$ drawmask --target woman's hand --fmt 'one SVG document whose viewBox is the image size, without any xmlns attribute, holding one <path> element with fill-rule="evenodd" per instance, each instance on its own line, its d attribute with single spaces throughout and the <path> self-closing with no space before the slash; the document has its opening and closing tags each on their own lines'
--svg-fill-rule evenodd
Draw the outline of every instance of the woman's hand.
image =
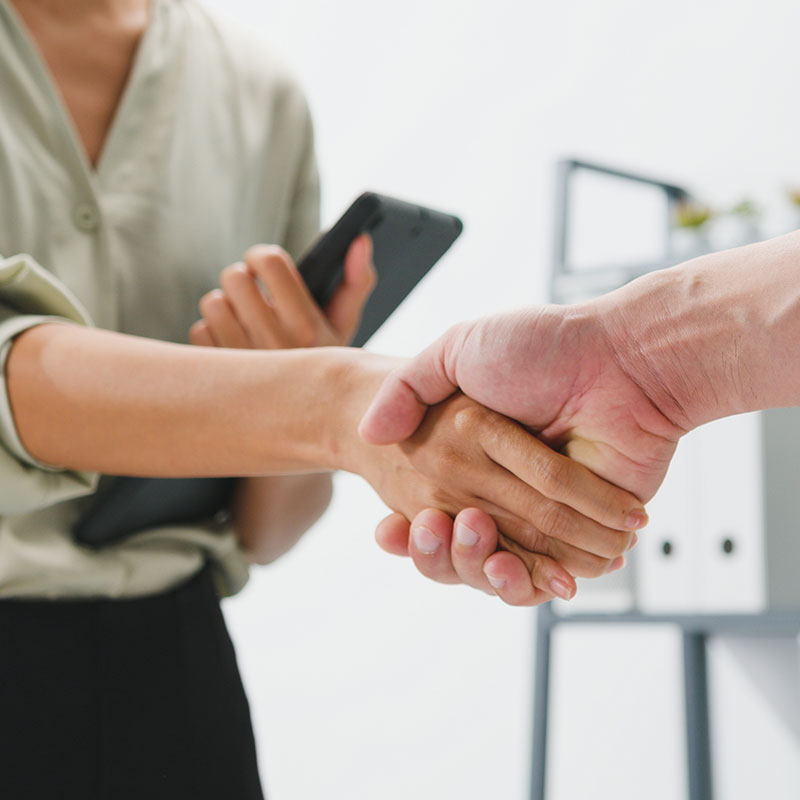
<svg viewBox="0 0 800 800">
<path fill-rule="evenodd" d="M 351 245 L 345 259 L 343 281 L 324 311 L 318 307 L 288 254 L 280 248 L 266 245 L 258 245 L 247 250 L 243 261 L 224 268 L 220 278 L 221 288 L 210 291 L 200 299 L 199 308 L 202 318 L 191 327 L 189 334 L 190 342 L 194 345 L 260 349 L 283 349 L 299 347 L 336 346 L 349 344 L 357 330 L 365 304 L 376 283 L 377 275 L 372 260 L 372 244 L 368 235 L 360 235 Z"/>
<path fill-rule="evenodd" d="M 574 577 L 597 577 L 623 565 L 620 558 L 635 542 L 635 529 L 646 524 L 646 516 L 637 497 L 604 481 L 580 465 L 547 447 L 515 422 L 485 408 L 460 393 L 430 409 L 417 432 L 402 444 L 365 449 L 351 470 L 363 475 L 391 508 L 400 514 L 385 521 L 378 533 L 379 543 L 388 551 L 411 556 L 422 573 L 443 583 L 460 582 L 494 592 L 483 568 L 497 541 L 507 552 L 497 561 L 507 571 L 505 596 L 517 604 L 534 604 L 558 596 L 569 600 L 576 592 Z M 425 510 L 430 524 L 415 524 L 410 542 L 406 520 Z M 460 523 L 452 542 L 448 533 L 452 525 L 449 515 L 457 515 Z M 500 529 L 499 534 L 485 515 L 490 515 Z M 464 521 L 474 519 L 478 529 Z"/>
</svg>

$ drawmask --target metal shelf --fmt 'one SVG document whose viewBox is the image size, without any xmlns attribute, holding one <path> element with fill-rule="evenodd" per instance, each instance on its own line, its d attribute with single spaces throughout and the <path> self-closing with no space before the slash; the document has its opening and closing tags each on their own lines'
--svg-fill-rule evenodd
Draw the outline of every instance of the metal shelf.
<svg viewBox="0 0 800 800">
<path fill-rule="evenodd" d="M 576 298 L 608 292 L 647 272 L 673 265 L 678 259 L 672 249 L 676 204 L 692 199 L 690 193 L 680 186 L 622 170 L 575 159 L 568 159 L 558 163 L 554 249 L 550 289 L 550 301 L 558 303 L 570 302 Z M 555 614 L 549 604 L 538 609 L 536 639 L 531 800 L 545 800 L 547 740 L 552 632 L 558 625 L 668 625 L 680 629 L 683 643 L 683 668 L 685 699 L 685 734 L 689 784 L 688 800 L 712 800 L 711 732 L 708 706 L 707 643 L 710 636 L 727 635 L 753 637 L 784 636 L 796 638 L 800 633 L 800 611 L 772 611 L 761 614 L 700 614 L 652 615 L 639 612 Z M 667 213 L 664 226 L 664 259 L 656 262 L 633 264 L 588 272 L 576 272 L 570 264 L 569 241 L 571 224 L 570 197 L 573 179 L 578 172 L 588 171 L 656 187 L 665 193 Z"/>
</svg>

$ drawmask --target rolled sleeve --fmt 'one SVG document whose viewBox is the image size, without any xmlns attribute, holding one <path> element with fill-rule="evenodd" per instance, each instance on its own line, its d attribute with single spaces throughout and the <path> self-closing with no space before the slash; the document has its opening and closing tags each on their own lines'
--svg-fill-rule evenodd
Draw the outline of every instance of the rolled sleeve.
<svg viewBox="0 0 800 800">
<path fill-rule="evenodd" d="M 92 322 L 87 312 L 71 291 L 26 254 L 5 259 L 0 258 L 0 373 L 3 385 L 0 397 L 0 514 L 20 513 L 93 492 L 97 486 L 98 474 L 61 469 L 40 462 L 27 452 L 19 437 L 9 398 L 6 376 L 6 363 L 15 337 L 34 326 L 55 321 L 91 326 Z"/>
</svg>

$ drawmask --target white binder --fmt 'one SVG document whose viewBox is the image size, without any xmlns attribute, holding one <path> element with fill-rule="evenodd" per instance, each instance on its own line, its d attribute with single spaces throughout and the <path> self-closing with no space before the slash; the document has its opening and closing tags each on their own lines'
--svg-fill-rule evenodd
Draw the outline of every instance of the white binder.
<svg viewBox="0 0 800 800">
<path fill-rule="evenodd" d="M 696 556 L 700 571 L 697 587 L 697 610 L 707 613 L 759 613 L 766 609 L 765 539 L 762 483 L 763 479 L 762 414 L 757 412 L 720 419 L 697 430 L 700 447 L 700 484 L 702 488 L 699 511 L 700 533 Z"/>
<path fill-rule="evenodd" d="M 639 543 L 635 551 L 637 596 L 639 610 L 653 614 L 661 614 L 691 612 L 697 605 L 697 588 L 696 583 L 698 542 L 700 522 L 697 508 L 700 494 L 699 484 L 700 470 L 698 458 L 700 450 L 697 433 L 692 432 L 680 441 L 664 482 L 656 495 L 647 506 L 650 523 L 640 534 Z"/>
</svg>

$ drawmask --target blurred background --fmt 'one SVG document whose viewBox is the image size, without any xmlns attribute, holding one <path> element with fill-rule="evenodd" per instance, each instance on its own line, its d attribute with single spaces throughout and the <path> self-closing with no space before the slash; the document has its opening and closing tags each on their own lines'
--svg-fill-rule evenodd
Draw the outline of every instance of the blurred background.
<svg viewBox="0 0 800 800">
<path fill-rule="evenodd" d="M 463 237 L 368 345 L 377 351 L 413 355 L 457 320 L 547 299 L 554 207 L 554 163 L 573 155 L 656 176 L 687 187 L 715 209 L 726 210 L 745 200 L 760 210 L 757 222 L 763 238 L 800 226 L 788 192 L 800 184 L 800 110 L 796 86 L 800 6 L 792 1 L 633 0 L 423 0 L 386 4 L 358 0 L 205 0 L 216 11 L 250 28 L 293 69 L 307 90 L 315 121 L 323 190 L 323 224 L 332 224 L 358 193 L 368 188 L 459 214 L 466 224 Z M 523 800 L 529 791 L 534 611 L 510 608 L 468 589 L 427 583 L 408 562 L 382 553 L 371 533 L 387 510 L 363 481 L 342 473 L 330 511 L 293 551 L 271 567 L 255 569 L 247 589 L 224 604 L 250 697 L 266 789 L 273 800 L 408 798 Z M 548 797 L 563 800 L 594 797 L 674 799 L 686 796 L 680 642 L 672 629 L 572 628 L 557 631 L 554 650 Z M 736 800 L 768 793 L 774 800 L 800 797 L 800 754 L 796 738 L 759 698 L 737 662 L 712 649 L 712 713 L 719 722 L 714 741 L 716 796 Z M 624 203 L 604 202 L 590 216 L 609 258 L 649 244 L 640 219 Z M 719 225 L 708 230 L 724 247 L 726 234 Z"/>
</svg>

